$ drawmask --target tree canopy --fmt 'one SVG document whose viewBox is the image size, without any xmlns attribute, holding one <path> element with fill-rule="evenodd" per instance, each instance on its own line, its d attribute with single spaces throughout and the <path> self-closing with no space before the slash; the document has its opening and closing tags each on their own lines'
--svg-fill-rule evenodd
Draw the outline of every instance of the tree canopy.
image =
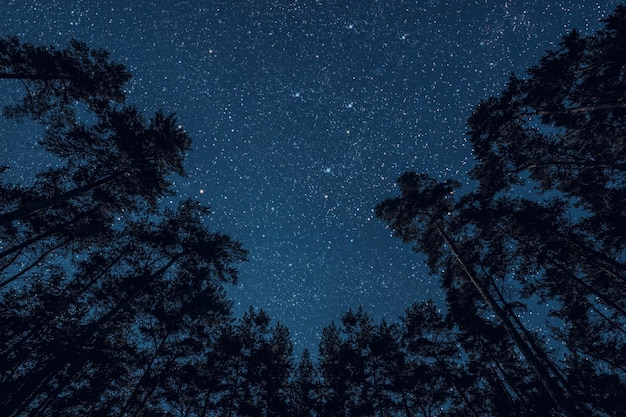
<svg viewBox="0 0 626 417">
<path fill-rule="evenodd" d="M 123 85 L 131 78 L 127 69 L 109 60 L 109 54 L 73 40 L 66 49 L 28 45 L 14 37 L 0 40 L 0 79 L 20 81 L 25 97 L 5 107 L 5 117 L 29 118 L 46 127 L 39 144 L 61 162 L 37 174 L 33 184 L 0 182 L 0 388 L 1 416 L 326 416 L 385 417 L 590 416 L 626 416 L 626 200 L 626 7 L 618 7 L 598 33 L 584 37 L 574 30 L 522 77 L 512 75 L 503 93 L 479 102 L 467 123 L 476 161 L 463 188 L 461 178 L 439 181 L 421 172 L 406 172 L 396 181 L 399 195 L 378 203 L 375 214 L 401 239 L 426 256 L 427 265 L 441 280 L 445 301 L 416 300 L 397 321 L 375 320 L 362 308 L 352 309 L 323 329 L 317 355 L 307 350 L 295 361 L 289 329 L 253 307 L 236 319 L 224 287 L 238 282 L 237 264 L 247 260 L 248 251 L 230 236 L 206 227 L 209 208 L 188 198 L 166 205 L 162 198 L 173 193 L 172 175 L 185 175 L 184 160 L 192 141 L 173 115 L 158 109 L 150 118 L 125 101 Z M 12 166 L 0 167 L 0 177 Z"/>
<path fill-rule="evenodd" d="M 601 31 L 584 39 L 575 30 L 564 37 L 557 50 L 547 52 L 538 65 L 530 68 L 526 79 L 512 76 L 502 95 L 481 101 L 467 122 L 476 162 L 469 176 L 476 184 L 476 190 L 460 195 L 458 181 L 437 181 L 424 174 L 406 173 L 397 180 L 401 196 L 388 199 L 377 206 L 377 216 L 386 221 L 395 234 L 428 256 L 428 266 L 441 273 L 451 314 L 465 315 L 456 319 L 465 333 L 486 332 L 485 326 L 503 329 L 498 337 L 510 340 L 558 410 L 569 415 L 619 415 L 625 412 L 626 364 L 624 354 L 626 336 L 625 200 L 626 90 L 626 8 L 620 5 Z M 549 344 L 523 319 L 525 311 L 537 310 L 540 305 L 548 307 L 547 334 L 556 341 Z M 475 311 L 468 320 L 467 311 Z"/>
<path fill-rule="evenodd" d="M 67 123 L 75 120 L 75 106 L 79 103 L 86 105 L 92 110 L 97 110 L 111 102 L 122 103 L 125 99 L 123 85 L 132 78 L 124 66 L 109 60 L 109 53 L 103 50 L 92 50 L 84 43 L 73 39 L 65 49 L 59 50 L 53 47 L 39 46 L 21 42 L 16 36 L 0 40 L 0 79 L 19 79 L 25 87 L 25 95 L 20 103 L 6 106 L 4 114 L 11 117 L 29 116 L 48 123 Z"/>
</svg>

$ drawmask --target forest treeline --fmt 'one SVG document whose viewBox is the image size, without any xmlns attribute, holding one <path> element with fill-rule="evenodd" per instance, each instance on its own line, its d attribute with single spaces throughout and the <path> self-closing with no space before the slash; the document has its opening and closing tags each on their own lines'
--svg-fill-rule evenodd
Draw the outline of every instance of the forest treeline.
<svg viewBox="0 0 626 417">
<path fill-rule="evenodd" d="M 0 39 L 0 82 L 21 84 L 24 97 L 4 107 L 4 117 L 30 120 L 44 127 L 39 145 L 60 162 L 38 173 L 31 184 L 7 182 L 8 173 L 21 169 L 5 154 L 0 179 L 0 416 L 474 416 L 625 416 L 626 407 L 626 7 L 619 6 L 598 32 L 585 38 L 573 30 L 522 77 L 511 75 L 505 91 L 478 104 L 467 123 L 476 163 L 469 174 L 470 187 L 454 179 L 438 181 L 423 173 L 404 173 L 397 181 L 399 195 L 381 202 L 375 212 L 399 238 L 427 256 L 428 268 L 441 279 L 446 309 L 442 312 L 431 300 L 415 302 L 397 322 L 375 321 L 363 309 L 351 310 L 323 331 L 316 360 L 308 350 L 295 360 L 288 329 L 253 307 L 242 317 L 234 317 L 223 287 L 237 282 L 237 264 L 247 260 L 247 250 L 229 236 L 209 229 L 203 219 L 210 215 L 209 208 L 189 199 L 166 209 L 161 201 L 174 192 L 171 177 L 184 174 L 184 158 L 192 143 L 174 115 L 158 111 L 148 117 L 126 102 L 123 85 L 132 77 L 125 67 L 110 60 L 109 54 L 73 40 L 65 49 L 23 43 L 15 37 Z"/>
</svg>

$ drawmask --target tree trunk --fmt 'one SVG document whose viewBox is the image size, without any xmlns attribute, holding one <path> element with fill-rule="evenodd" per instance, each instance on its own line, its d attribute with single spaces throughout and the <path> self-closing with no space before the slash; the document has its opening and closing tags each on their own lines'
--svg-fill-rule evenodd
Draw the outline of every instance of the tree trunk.
<svg viewBox="0 0 626 417">
<path fill-rule="evenodd" d="M 55 197 L 37 202 L 27 207 L 20 208 L 11 212 L 0 215 L 0 226 L 7 224 L 19 219 L 23 219 L 56 204 L 63 202 L 108 183 L 123 175 L 124 171 L 118 169 L 108 176 L 98 180 L 65 192 Z"/>
<path fill-rule="evenodd" d="M 27 376 L 27 381 L 10 396 L 4 409 L 0 411 L 0 415 L 11 416 L 19 416 L 36 397 L 49 390 L 47 383 L 50 378 L 62 371 L 68 363 L 67 358 L 55 358 L 34 375 Z M 167 264 L 144 279 L 144 283 L 129 294 L 111 310 L 95 322 L 87 326 L 83 332 L 67 342 L 69 347 L 79 353 L 81 348 L 88 345 L 89 339 L 93 338 L 104 325 L 125 308 L 156 279 L 163 275 L 172 265 L 185 254 L 181 252 L 170 259 Z M 72 370 L 84 364 L 84 359 L 72 362 L 66 376 L 56 383 L 57 388 L 66 386 L 71 382 L 69 375 L 73 375 Z M 73 352 L 66 352 L 67 356 Z"/>
<path fill-rule="evenodd" d="M 48 249 L 44 252 L 34 261 L 29 265 L 24 268 L 11 277 L 6 279 L 0 283 L 0 288 L 2 288 L 18 279 L 30 270 L 35 267 L 42 263 L 45 258 L 50 254 L 61 247 L 69 243 L 70 239 L 66 238 L 59 243 L 55 245 Z M 11 264 L 9 263 L 7 266 Z"/>
<path fill-rule="evenodd" d="M 437 231 L 449 247 L 465 273 L 470 282 L 479 293 L 483 299 L 496 315 L 514 344 L 518 347 L 546 391 L 558 406 L 571 417 L 583 417 L 588 416 L 586 408 L 576 400 L 575 393 L 572 392 L 567 385 L 562 386 L 555 381 L 546 368 L 543 362 L 531 348 L 509 319 L 509 315 L 497 302 L 493 296 L 486 287 L 474 274 L 472 270 L 468 267 L 455 244 L 439 224 L 436 224 Z"/>
</svg>

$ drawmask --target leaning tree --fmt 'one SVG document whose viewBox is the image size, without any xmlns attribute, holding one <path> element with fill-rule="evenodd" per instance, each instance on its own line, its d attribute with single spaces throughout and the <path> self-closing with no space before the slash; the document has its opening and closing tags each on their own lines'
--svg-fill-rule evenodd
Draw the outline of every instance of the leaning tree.
<svg viewBox="0 0 626 417">
<path fill-rule="evenodd" d="M 399 238 L 415 244 L 415 250 L 426 254 L 431 271 L 441 273 L 451 311 L 468 309 L 477 312 L 475 320 L 458 319 L 469 330 L 480 320 L 502 327 L 502 335 L 512 341 L 554 406 L 569 415 L 621 415 L 626 409 L 623 393 L 626 388 L 626 283 L 625 242 L 626 223 L 626 7 L 619 6 L 599 32 L 584 38 L 574 31 L 565 36 L 557 49 L 549 52 L 523 77 L 512 76 L 501 95 L 481 101 L 467 122 L 476 162 L 469 174 L 475 189 L 461 194 L 458 181 L 437 181 L 424 174 L 406 173 L 397 181 L 402 196 L 380 202 L 376 211 Z M 544 323 L 532 324 L 529 312 L 552 317 Z M 546 338 L 554 340 L 548 345 L 532 328 L 549 328 Z"/>
</svg>

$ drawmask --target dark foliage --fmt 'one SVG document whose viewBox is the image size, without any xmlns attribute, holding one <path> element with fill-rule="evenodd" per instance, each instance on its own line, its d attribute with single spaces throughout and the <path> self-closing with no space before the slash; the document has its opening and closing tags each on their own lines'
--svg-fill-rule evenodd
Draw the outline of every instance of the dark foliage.
<svg viewBox="0 0 626 417">
<path fill-rule="evenodd" d="M 557 50 L 548 52 L 536 67 L 530 68 L 526 79 L 511 76 L 507 89 L 500 95 L 480 103 L 467 123 L 477 162 L 470 175 L 477 183 L 476 191 L 459 196 L 457 182 L 438 182 L 423 174 L 407 173 L 397 180 L 402 196 L 386 200 L 377 207 L 377 216 L 386 221 L 395 234 L 428 256 L 428 264 L 435 273 L 441 271 L 451 317 L 458 324 L 464 346 L 479 356 L 475 359 L 483 365 L 496 346 L 511 345 L 497 357 L 515 359 L 515 349 L 523 356 L 523 363 L 508 362 L 498 374 L 507 378 L 501 388 L 512 401 L 505 409 L 524 410 L 523 415 L 534 414 L 548 395 L 552 407 L 568 415 L 622 415 L 626 410 L 621 392 L 626 391 L 626 362 L 623 354 L 626 341 L 626 266 L 624 262 L 626 143 L 626 64 L 625 58 L 626 7 L 618 7 L 601 31 L 585 39 L 574 31 L 565 37 Z M 550 313 L 542 338 L 523 321 L 524 314 L 542 314 Z M 538 392 L 524 392 L 529 386 L 542 387 Z M 528 189 L 534 190 L 533 198 L 526 197 Z"/>
<path fill-rule="evenodd" d="M 24 85 L 26 91 L 21 103 L 5 106 L 5 115 L 16 118 L 27 116 L 43 121 L 48 125 L 59 124 L 69 125 L 76 120 L 75 110 L 77 103 L 82 103 L 94 112 L 105 107 L 111 102 L 120 103 L 125 100 L 123 85 L 132 77 L 123 65 L 109 61 L 109 53 L 103 50 L 92 50 L 84 43 L 74 40 L 63 50 L 20 42 L 16 36 L 5 39 L 0 39 L 0 79 L 11 79 L 20 80 Z"/>
<path fill-rule="evenodd" d="M 504 93 L 480 103 L 468 121 L 477 163 L 470 174 L 477 188 L 461 195 L 459 180 L 437 181 L 424 174 L 406 173 L 397 180 L 400 196 L 378 204 L 376 213 L 398 237 L 426 255 L 429 268 L 441 278 L 446 307 L 445 315 L 431 300 L 410 306 L 398 322 L 375 321 L 362 309 L 348 311 L 339 322 L 324 328 L 316 362 L 307 349 L 295 363 L 288 329 L 254 308 L 235 320 L 223 286 L 237 282 L 236 264 L 247 259 L 247 252 L 229 236 L 209 230 L 203 222 L 210 209 L 185 199 L 175 209 L 163 207 L 162 197 L 171 192 L 170 175 L 184 175 L 183 160 L 191 141 L 174 117 L 158 111 L 150 120 L 125 103 L 122 86 L 131 77 L 123 66 L 110 62 L 105 51 L 94 51 L 74 40 L 65 50 L 22 44 L 16 37 L 0 41 L 0 78 L 20 80 L 26 90 L 23 100 L 4 109 L 7 116 L 31 118 L 47 126 L 41 145 L 63 163 L 38 174 L 33 185 L 0 183 L 0 414 L 4 416 L 355 416 L 444 416 L 620 416 L 626 414 L 626 364 L 625 161 L 626 7 L 619 7 L 600 32 L 585 39 L 573 31 L 522 78 L 512 76 Z M 529 327 L 530 313 L 547 318 L 542 328 Z"/>
</svg>

